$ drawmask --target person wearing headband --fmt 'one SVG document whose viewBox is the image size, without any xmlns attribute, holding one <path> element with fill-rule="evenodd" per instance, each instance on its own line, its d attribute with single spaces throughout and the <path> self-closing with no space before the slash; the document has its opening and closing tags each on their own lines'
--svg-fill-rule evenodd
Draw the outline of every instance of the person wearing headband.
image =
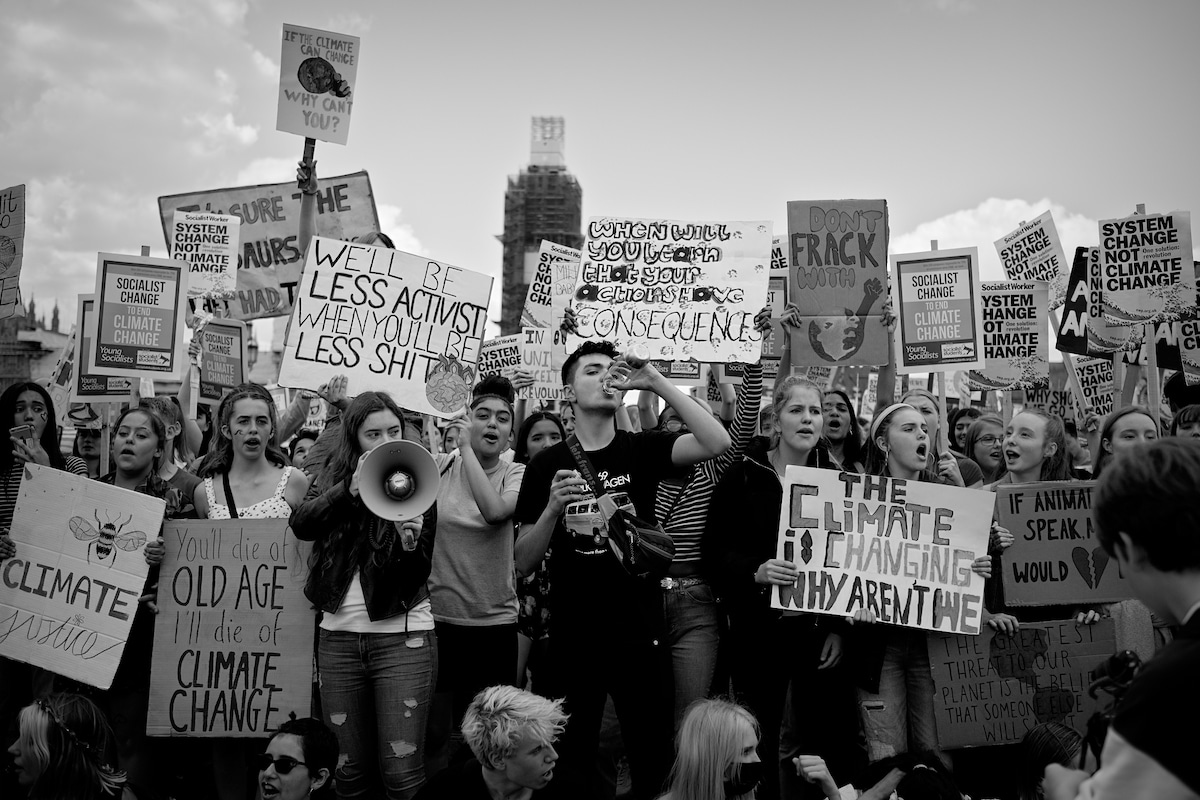
<svg viewBox="0 0 1200 800">
<path fill-rule="evenodd" d="M 458 448 L 452 453 L 435 455 L 441 478 L 438 485 L 439 516 L 429 583 L 438 649 L 438 678 L 431 722 L 429 747 L 432 763 L 439 767 L 453 755 L 446 747 L 474 696 L 487 686 L 516 683 L 518 606 L 514 578 L 514 528 L 512 520 L 526 465 L 501 458 L 513 435 L 515 391 L 509 380 L 496 374 L 483 378 L 474 388 L 467 413 L 450 421 L 446 431 L 457 431 Z"/>
<path fill-rule="evenodd" d="M 901 398 L 901 402 L 916 408 L 924 417 L 927 425 L 932 457 L 929 464 L 937 466 L 939 473 L 950 479 L 951 483 L 969 488 L 977 488 L 983 485 L 983 473 L 971 459 L 950 452 L 943 455 L 940 445 L 940 433 L 942 422 L 941 411 L 939 402 L 932 392 L 920 387 L 909 388 Z M 944 456 L 948 456 L 953 460 L 947 460 Z"/>
<path fill-rule="evenodd" d="M 61 798 L 75 800 L 99 800 L 121 797 L 127 781 L 125 774 L 115 769 L 115 745 L 112 731 L 100 710 L 92 701 L 81 695 L 58 693 L 36 701 L 23 709 L 19 716 L 19 735 L 7 751 L 12 756 L 17 781 L 32 800 L 57 800 Z"/>
</svg>

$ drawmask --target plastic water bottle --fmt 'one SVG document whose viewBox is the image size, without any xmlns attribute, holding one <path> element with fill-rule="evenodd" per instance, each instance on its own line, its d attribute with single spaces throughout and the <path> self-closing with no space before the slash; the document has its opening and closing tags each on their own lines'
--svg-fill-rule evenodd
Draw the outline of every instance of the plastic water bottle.
<svg viewBox="0 0 1200 800">
<path fill-rule="evenodd" d="M 602 381 L 602 387 L 605 394 L 610 396 L 614 395 L 619 391 L 615 385 L 617 381 L 625 381 L 634 370 L 639 369 L 646 365 L 650 359 L 649 348 L 643 344 L 638 344 L 612 362 Z"/>
</svg>

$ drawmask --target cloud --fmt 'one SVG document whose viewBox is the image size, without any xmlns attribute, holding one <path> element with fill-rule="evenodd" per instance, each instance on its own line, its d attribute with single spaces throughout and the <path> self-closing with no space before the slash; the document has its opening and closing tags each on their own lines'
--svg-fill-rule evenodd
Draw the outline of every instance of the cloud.
<svg viewBox="0 0 1200 800">
<path fill-rule="evenodd" d="M 893 254 L 929 251 L 931 240 L 937 240 L 940 250 L 975 246 L 979 249 L 982 280 L 1005 280 L 1004 271 L 993 243 L 1020 226 L 1021 222 L 1031 220 L 1048 210 L 1052 213 L 1063 247 L 1067 263 L 1071 262 L 1076 246 L 1095 246 L 1098 242 L 1097 220 L 1072 212 L 1048 199 L 1036 200 L 988 198 L 974 208 L 960 210 L 920 224 L 913 230 L 890 238 L 889 251 Z"/>
<path fill-rule="evenodd" d="M 423 248 L 412 227 L 406 223 L 402 222 L 402 208 L 388 204 L 377 204 L 377 211 L 380 223 L 380 230 L 391 238 L 397 249 L 406 252 L 423 256 Z"/>
</svg>

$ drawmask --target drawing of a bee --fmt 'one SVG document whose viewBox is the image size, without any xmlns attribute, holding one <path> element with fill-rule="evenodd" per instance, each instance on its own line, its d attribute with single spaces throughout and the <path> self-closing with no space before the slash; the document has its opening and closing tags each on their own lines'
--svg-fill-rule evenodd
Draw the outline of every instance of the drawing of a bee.
<svg viewBox="0 0 1200 800">
<path fill-rule="evenodd" d="M 69 527 L 76 539 L 83 541 L 95 540 L 88 545 L 88 563 L 107 563 L 110 567 L 114 565 L 116 556 L 113 546 L 127 552 L 134 551 L 142 547 L 147 542 L 147 534 L 142 531 L 132 531 L 121 533 L 122 529 L 132 521 L 132 514 L 124 523 L 120 522 L 119 513 L 115 523 L 110 520 L 104 523 L 99 520 L 97 512 L 93 512 L 96 523 L 95 527 L 83 517 L 77 516 L 70 518 Z"/>
</svg>

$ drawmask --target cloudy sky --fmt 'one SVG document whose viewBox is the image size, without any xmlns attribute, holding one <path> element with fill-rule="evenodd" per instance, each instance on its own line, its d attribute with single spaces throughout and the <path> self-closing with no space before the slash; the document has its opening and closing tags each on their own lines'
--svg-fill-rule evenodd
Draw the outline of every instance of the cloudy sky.
<svg viewBox="0 0 1200 800">
<path fill-rule="evenodd" d="M 166 254 L 155 202 L 159 195 L 292 179 L 303 140 L 274 130 L 282 22 L 362 36 L 361 58 L 348 146 L 318 145 L 321 175 L 369 170 L 384 228 L 401 247 L 463 267 L 499 274 L 505 179 L 528 162 L 530 116 L 565 116 L 567 163 L 584 188 L 584 214 L 696 220 L 768 219 L 784 232 L 788 199 L 887 198 L 894 252 L 976 245 L 982 250 L 985 278 L 1003 278 L 991 242 L 1050 207 L 1067 249 L 1096 242 L 1096 219 L 1128 215 L 1141 202 L 1151 211 L 1200 210 L 1200 159 L 1197 155 L 1200 4 L 1193 2 L 914 0 L 740 2 L 524 2 L 316 2 L 312 0 L 38 0 L 0 0 L 0 70 L 8 78 L 0 102 L 0 187 L 25 182 L 29 198 L 23 292 L 45 310 L 55 302 L 73 310 L 75 293 L 92 290 L 97 251 L 135 252 L 142 243 Z"/>
</svg>

